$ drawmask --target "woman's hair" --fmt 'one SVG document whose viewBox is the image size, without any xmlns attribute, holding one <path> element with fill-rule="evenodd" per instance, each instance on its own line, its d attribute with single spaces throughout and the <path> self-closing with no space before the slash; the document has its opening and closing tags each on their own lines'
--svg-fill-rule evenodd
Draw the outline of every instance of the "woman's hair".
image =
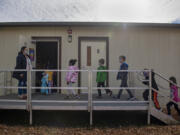
<svg viewBox="0 0 180 135">
<path fill-rule="evenodd" d="M 169 79 L 172 83 L 170 83 L 170 88 L 172 85 L 177 84 L 176 78 L 174 76 L 172 76 Z M 172 83 L 173 83 L 173 84 Z"/>
<path fill-rule="evenodd" d="M 72 66 L 76 64 L 77 60 L 75 59 L 70 59 L 69 62 L 69 66 Z"/>
<path fill-rule="evenodd" d="M 20 53 L 24 53 L 22 52 L 28 47 L 24 46 L 22 47 L 21 48 Z"/>
</svg>

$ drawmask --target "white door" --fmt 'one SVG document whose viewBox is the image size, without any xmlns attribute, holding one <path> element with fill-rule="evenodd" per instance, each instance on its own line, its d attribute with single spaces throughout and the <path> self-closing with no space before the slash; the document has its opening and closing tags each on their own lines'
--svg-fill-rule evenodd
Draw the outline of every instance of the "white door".
<svg viewBox="0 0 180 135">
<path fill-rule="evenodd" d="M 99 59 L 103 58 L 105 61 L 104 65 L 106 66 L 106 41 L 81 41 L 81 69 L 97 70 L 95 69 L 97 69 L 99 65 L 98 60 L 99 62 Z M 81 86 L 84 87 L 88 86 L 88 73 L 81 73 Z M 96 73 L 93 73 L 93 87 L 96 87 L 97 83 L 96 85 Z M 83 91 L 82 92 L 83 94 Z"/>
</svg>

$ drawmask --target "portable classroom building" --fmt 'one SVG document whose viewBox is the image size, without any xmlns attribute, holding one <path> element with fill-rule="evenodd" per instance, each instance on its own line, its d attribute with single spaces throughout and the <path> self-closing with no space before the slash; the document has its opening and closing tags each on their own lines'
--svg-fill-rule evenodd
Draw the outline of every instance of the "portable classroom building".
<svg viewBox="0 0 180 135">
<path fill-rule="evenodd" d="M 97 69 L 98 65 L 98 59 L 103 58 L 105 59 L 108 69 L 119 69 L 119 61 L 118 57 L 124 54 L 127 58 L 127 62 L 129 65 L 129 69 L 145 69 L 143 68 L 153 69 L 158 72 L 162 73 L 165 77 L 174 76 L 180 81 L 180 59 L 179 61 L 180 55 L 179 51 L 180 49 L 180 29 L 179 25 L 173 24 L 161 24 L 139 23 L 131 23 L 91 22 L 26 22 L 16 22 L 12 23 L 0 23 L 0 69 L 14 69 L 18 52 L 23 45 L 26 45 L 34 55 L 33 67 L 38 68 L 44 68 L 46 63 L 42 62 L 52 61 L 55 62 L 54 68 L 67 69 L 69 58 L 77 59 L 80 69 Z M 114 86 L 119 86 L 120 82 L 116 81 L 116 73 L 109 73 L 109 86 L 116 87 Z M 65 73 L 62 73 L 58 78 L 60 86 L 66 86 L 65 77 Z M 134 74 L 130 78 L 130 85 L 141 85 Z M 86 74 L 80 76 L 81 78 L 79 84 L 83 85 L 87 85 Z M 157 80 L 160 85 L 168 88 L 168 84 L 164 84 L 161 80 Z M 135 96 L 141 98 L 142 96 L 138 91 Z M 14 79 L 12 84 L 16 85 L 16 81 Z M 95 79 L 92 85 L 96 86 Z M 5 92 L 1 91 L 1 95 Z"/>
</svg>

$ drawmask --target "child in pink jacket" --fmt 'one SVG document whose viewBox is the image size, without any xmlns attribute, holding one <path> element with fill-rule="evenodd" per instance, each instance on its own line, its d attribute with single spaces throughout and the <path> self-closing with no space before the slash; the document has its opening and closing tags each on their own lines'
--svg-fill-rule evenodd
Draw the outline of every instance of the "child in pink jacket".
<svg viewBox="0 0 180 135">
<path fill-rule="evenodd" d="M 76 59 L 72 59 L 69 61 L 69 65 L 68 70 L 69 70 L 66 75 L 66 80 L 68 87 L 74 87 L 74 85 L 77 81 L 78 77 L 78 71 L 74 71 L 74 70 L 78 70 L 78 67 L 76 66 L 75 65 L 77 61 Z M 80 98 L 76 93 L 74 89 L 68 89 L 68 96 L 67 94 L 66 99 L 70 98 L 71 97 Z"/>
<path fill-rule="evenodd" d="M 171 92 L 170 90 L 170 96 L 171 100 L 175 101 L 174 102 L 170 101 L 169 103 L 168 101 L 167 107 L 168 115 L 172 116 L 171 115 L 171 106 L 175 105 L 174 106 L 175 108 L 179 115 L 180 115 L 180 110 L 178 106 L 177 102 L 179 102 L 180 100 L 178 96 L 178 87 L 174 84 L 176 84 L 176 78 L 174 77 L 170 77 L 169 80 L 173 82 L 171 83 L 170 84 L 170 88 Z"/>
</svg>

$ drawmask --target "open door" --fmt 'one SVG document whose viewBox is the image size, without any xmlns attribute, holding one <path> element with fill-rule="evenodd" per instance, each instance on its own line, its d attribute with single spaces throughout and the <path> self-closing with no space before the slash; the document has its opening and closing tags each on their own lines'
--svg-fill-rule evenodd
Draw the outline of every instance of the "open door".
<svg viewBox="0 0 180 135">
<path fill-rule="evenodd" d="M 50 69 L 54 70 L 59 69 L 61 69 L 61 37 L 32 37 L 32 39 L 35 45 L 36 54 L 35 57 L 35 61 L 36 69 L 42 69 L 40 70 Z M 59 86 L 60 88 L 61 84 L 61 73 L 59 72 L 54 72 L 53 75 L 53 85 L 54 87 Z M 36 72 L 35 77 L 35 86 L 39 87 L 41 84 L 42 72 Z M 54 91 L 52 88 L 52 92 L 61 92 L 61 90 L 54 89 Z M 41 90 L 36 89 L 36 92 L 38 92 Z"/>
<path fill-rule="evenodd" d="M 58 69 L 58 43 L 54 41 L 37 41 L 36 44 L 36 68 L 39 69 L 45 69 L 43 70 L 50 69 Z M 42 72 L 36 72 L 36 86 L 41 86 L 41 84 Z M 53 86 L 57 86 L 57 81 L 58 81 L 57 77 L 57 72 L 54 72 L 53 75 Z M 55 90 L 51 91 L 53 92 L 57 91 Z M 38 89 L 37 91 L 39 91 Z"/>
</svg>

